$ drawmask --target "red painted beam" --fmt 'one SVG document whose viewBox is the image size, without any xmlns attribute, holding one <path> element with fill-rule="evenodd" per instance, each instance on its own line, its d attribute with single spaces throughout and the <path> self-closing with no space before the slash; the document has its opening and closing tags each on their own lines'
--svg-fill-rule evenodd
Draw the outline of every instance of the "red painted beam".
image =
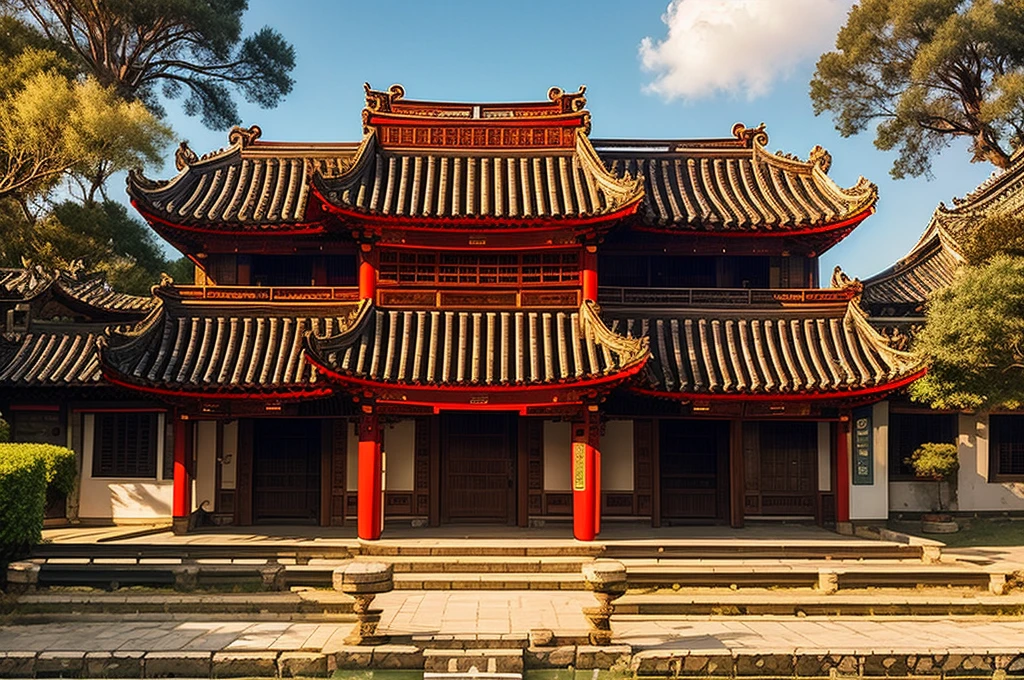
<svg viewBox="0 0 1024 680">
<path fill-rule="evenodd" d="M 849 438 L 850 424 L 849 415 L 847 412 L 847 419 L 839 422 L 835 425 L 836 436 L 835 440 L 836 460 L 836 516 L 837 522 L 848 522 L 850 518 L 850 475 Z"/>
<path fill-rule="evenodd" d="M 593 541 L 600 527 L 600 476 L 599 472 L 600 458 L 597 436 L 599 431 L 596 425 L 597 414 L 586 411 L 583 420 L 572 423 L 572 454 L 573 506 L 573 532 L 576 539 L 582 541 Z"/>
</svg>

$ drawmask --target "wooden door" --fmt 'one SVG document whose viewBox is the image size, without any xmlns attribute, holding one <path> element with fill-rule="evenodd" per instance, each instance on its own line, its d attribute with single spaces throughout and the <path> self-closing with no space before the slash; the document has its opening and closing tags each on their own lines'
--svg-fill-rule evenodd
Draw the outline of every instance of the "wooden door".
<svg viewBox="0 0 1024 680">
<path fill-rule="evenodd" d="M 660 458 L 659 465 L 661 517 L 663 521 L 695 519 L 721 519 L 724 495 L 727 491 L 728 437 L 728 421 L 660 420 L 659 431 Z"/>
<path fill-rule="evenodd" d="M 320 419 L 263 419 L 254 421 L 253 462 L 253 521 L 260 522 L 313 523 L 318 522 L 320 507 L 320 477 L 322 429 Z"/>
<path fill-rule="evenodd" d="M 746 468 L 745 513 L 749 515 L 780 516 L 814 516 L 816 512 L 817 480 L 817 423 L 809 422 L 779 421 L 772 422 L 746 423 L 744 435 L 744 460 Z"/>
<path fill-rule="evenodd" d="M 515 415 L 500 413 L 447 414 L 442 421 L 441 453 L 442 463 L 442 522 L 485 522 L 510 524 L 515 522 L 515 475 L 513 454 L 516 450 Z"/>
</svg>

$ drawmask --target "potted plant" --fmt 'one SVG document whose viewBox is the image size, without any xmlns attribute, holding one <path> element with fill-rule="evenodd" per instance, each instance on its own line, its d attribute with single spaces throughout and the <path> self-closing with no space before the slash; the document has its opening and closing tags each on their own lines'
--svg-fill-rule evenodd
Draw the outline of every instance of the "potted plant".
<svg viewBox="0 0 1024 680">
<path fill-rule="evenodd" d="M 960 528 L 948 512 L 950 505 L 956 500 L 956 484 L 959 465 L 957 446 L 950 443 L 936 443 L 931 442 L 921 444 L 913 453 L 909 461 L 918 477 L 936 481 L 937 501 L 937 512 L 922 515 L 922 531 L 928 533 L 954 533 Z"/>
</svg>

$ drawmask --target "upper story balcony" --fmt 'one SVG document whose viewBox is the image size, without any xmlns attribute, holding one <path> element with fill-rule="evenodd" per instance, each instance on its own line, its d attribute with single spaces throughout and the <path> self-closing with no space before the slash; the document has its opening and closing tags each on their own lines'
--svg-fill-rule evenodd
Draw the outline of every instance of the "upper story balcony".
<svg viewBox="0 0 1024 680">
<path fill-rule="evenodd" d="M 779 289 L 731 288 L 662 288 L 601 286 L 598 291 L 598 303 L 606 307 L 640 306 L 668 308 L 696 307 L 709 308 L 789 307 L 796 306 L 846 304 L 859 293 L 855 288 L 810 288 L 806 289 L 792 288 Z"/>
</svg>

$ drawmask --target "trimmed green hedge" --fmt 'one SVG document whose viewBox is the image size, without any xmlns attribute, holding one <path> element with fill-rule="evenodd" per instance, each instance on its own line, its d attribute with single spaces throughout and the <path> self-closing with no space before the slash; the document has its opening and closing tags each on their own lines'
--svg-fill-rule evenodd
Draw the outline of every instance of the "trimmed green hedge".
<svg viewBox="0 0 1024 680">
<path fill-rule="evenodd" d="M 0 562 L 22 554 L 40 540 L 48 485 L 60 493 L 67 494 L 73 489 L 76 471 L 74 452 L 64 447 L 42 444 L 0 444 Z"/>
</svg>

